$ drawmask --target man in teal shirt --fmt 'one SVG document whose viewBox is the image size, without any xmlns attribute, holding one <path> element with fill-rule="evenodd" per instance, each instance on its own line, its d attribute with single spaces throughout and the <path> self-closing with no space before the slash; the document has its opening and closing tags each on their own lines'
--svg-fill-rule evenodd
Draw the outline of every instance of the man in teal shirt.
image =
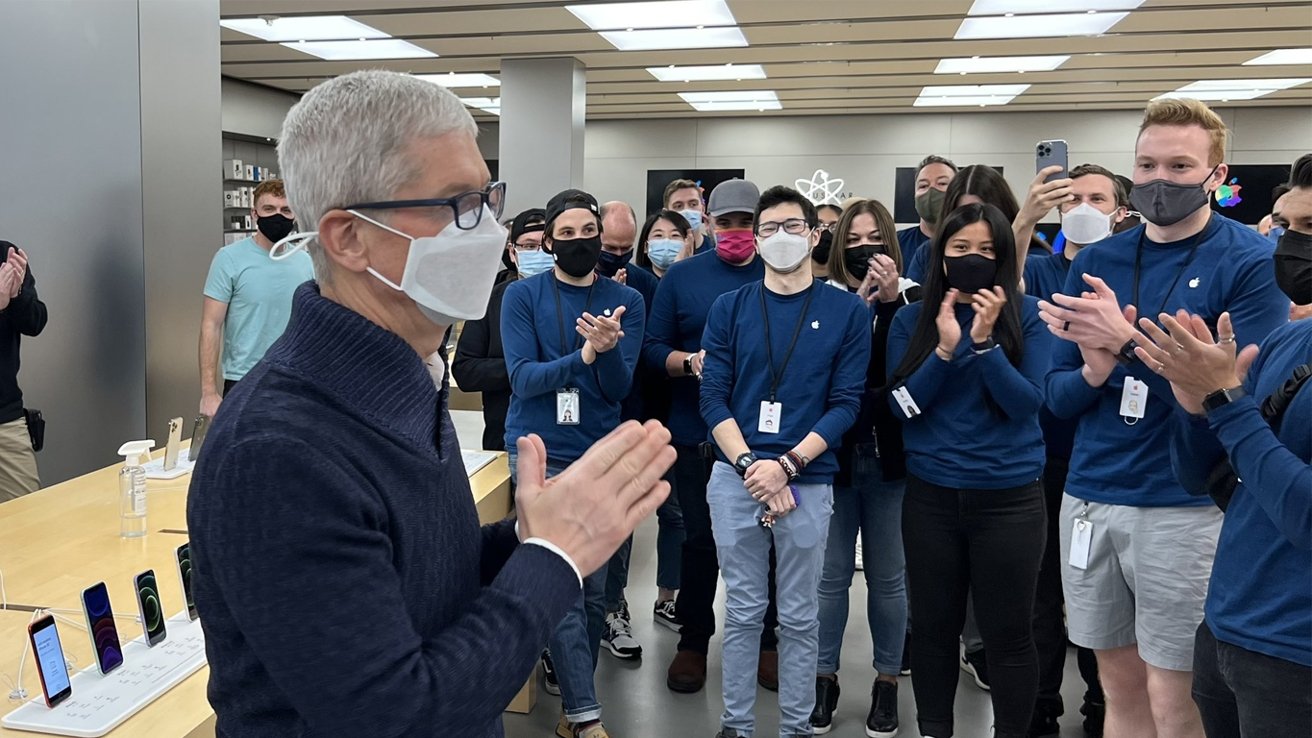
<svg viewBox="0 0 1312 738">
<path fill-rule="evenodd" d="M 298 252 L 283 260 L 273 261 L 268 254 L 273 245 L 294 230 L 294 218 L 281 180 L 269 180 L 255 189 L 253 213 L 258 230 L 250 237 L 224 247 L 215 254 L 205 284 L 199 355 L 202 395 L 199 412 L 211 417 L 216 413 L 223 397 L 264 355 L 267 349 L 285 330 L 291 310 L 293 292 L 297 286 L 314 278 L 311 259 L 305 252 Z M 222 387 L 219 382 L 220 334 L 222 338 Z"/>
</svg>

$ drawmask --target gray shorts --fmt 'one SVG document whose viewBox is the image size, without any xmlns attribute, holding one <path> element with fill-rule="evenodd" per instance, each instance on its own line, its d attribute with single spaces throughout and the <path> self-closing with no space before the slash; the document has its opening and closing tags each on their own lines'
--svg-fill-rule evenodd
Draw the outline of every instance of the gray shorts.
<svg viewBox="0 0 1312 738">
<path fill-rule="evenodd" d="M 1201 619 L 1223 514 L 1215 507 L 1135 507 L 1088 502 L 1087 519 L 1093 526 L 1087 569 L 1082 570 L 1069 566 L 1072 527 L 1087 503 L 1066 493 L 1063 498 L 1060 521 L 1062 576 L 1071 642 L 1084 647 L 1102 651 L 1137 644 L 1140 657 L 1154 667 L 1178 671 L 1192 671 L 1195 632 Z"/>
</svg>

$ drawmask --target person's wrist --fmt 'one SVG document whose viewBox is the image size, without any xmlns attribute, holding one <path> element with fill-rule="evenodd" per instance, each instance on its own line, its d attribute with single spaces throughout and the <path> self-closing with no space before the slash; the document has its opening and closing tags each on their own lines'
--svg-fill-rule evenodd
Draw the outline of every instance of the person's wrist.
<svg viewBox="0 0 1312 738">
<path fill-rule="evenodd" d="M 1100 370 L 1086 363 L 1081 369 L 1081 374 L 1086 383 L 1091 387 L 1096 388 L 1103 386 L 1110 377 L 1111 370 Z"/>
<path fill-rule="evenodd" d="M 951 362 L 953 358 L 953 352 L 946 348 L 941 343 L 935 347 L 935 354 L 942 360 L 946 362 Z"/>
</svg>

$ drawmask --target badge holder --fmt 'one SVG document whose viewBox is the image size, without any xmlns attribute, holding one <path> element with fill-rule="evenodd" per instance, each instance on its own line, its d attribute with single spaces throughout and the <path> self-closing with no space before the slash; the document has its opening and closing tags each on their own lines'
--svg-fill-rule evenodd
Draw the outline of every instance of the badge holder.
<svg viewBox="0 0 1312 738">
<path fill-rule="evenodd" d="M 580 411 L 579 390 L 575 388 L 567 388 L 556 392 L 556 425 L 577 426 L 580 422 Z"/>
<path fill-rule="evenodd" d="M 1073 523 L 1069 556 L 1069 565 L 1074 568 L 1082 570 L 1087 570 L 1091 547 L 1093 531 L 1093 523 L 1088 520 L 1089 503 L 1085 502 L 1082 510 Z"/>
</svg>

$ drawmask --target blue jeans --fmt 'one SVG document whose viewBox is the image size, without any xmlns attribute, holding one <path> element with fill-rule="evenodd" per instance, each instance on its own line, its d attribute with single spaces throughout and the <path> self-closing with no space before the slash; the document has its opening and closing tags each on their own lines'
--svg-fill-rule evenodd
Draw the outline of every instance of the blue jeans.
<svg viewBox="0 0 1312 738">
<path fill-rule="evenodd" d="M 753 500 L 737 473 L 726 463 L 716 462 L 706 489 L 714 536 L 726 592 L 723 652 L 723 694 L 725 709 L 720 723 L 750 737 L 753 730 L 761 635 L 769 598 L 769 563 L 772 538 L 777 559 L 776 580 L 779 634 L 779 681 L 780 731 L 781 736 L 811 735 L 810 715 L 814 707 L 819 624 L 817 595 L 833 506 L 832 486 L 825 484 L 796 484 L 799 506 L 768 529 L 758 525 L 763 505 Z"/>
<path fill-rule="evenodd" d="M 820 674 L 837 674 L 849 609 L 849 593 L 855 570 L 854 548 L 859 530 L 863 546 L 864 577 L 867 585 L 867 616 L 874 647 L 873 666 L 879 674 L 894 676 L 899 674 L 907 624 L 907 597 L 905 583 L 905 562 L 901 526 L 905 480 L 883 482 L 877 469 L 874 473 L 854 473 L 851 487 L 834 487 L 833 511 L 819 592 L 819 658 L 817 670 Z"/>
<path fill-rule="evenodd" d="M 685 537 L 682 517 L 676 496 L 672 493 L 657 511 L 658 526 L 657 549 L 657 587 L 677 591 L 680 586 L 682 547 Z M 609 561 L 605 595 L 606 611 L 611 612 L 618 611 L 627 583 L 633 539 L 631 535 Z"/>
<path fill-rule="evenodd" d="M 568 611 L 548 641 L 548 645 L 561 690 L 562 706 L 568 721 L 577 723 L 600 719 L 601 708 L 596 695 L 594 673 L 598 659 L 605 615 L 604 596 L 608 568 L 604 566 L 584 579 L 583 591 L 575 606 Z M 510 451 L 508 457 L 511 478 L 515 478 L 517 473 L 517 453 Z M 565 468 L 548 461 L 547 478 L 563 473 Z"/>
</svg>

